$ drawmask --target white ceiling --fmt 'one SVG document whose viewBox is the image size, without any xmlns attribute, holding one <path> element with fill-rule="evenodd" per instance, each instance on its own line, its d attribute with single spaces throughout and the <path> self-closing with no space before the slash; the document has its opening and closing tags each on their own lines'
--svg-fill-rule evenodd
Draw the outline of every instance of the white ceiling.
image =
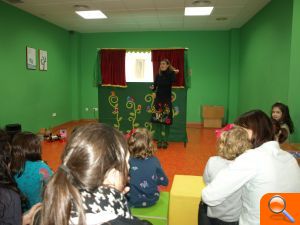
<svg viewBox="0 0 300 225">
<path fill-rule="evenodd" d="M 267 4 L 272 0 L 173 0 L 2 0 L 14 6 L 65 29 L 83 33 L 102 32 L 153 31 L 176 31 L 199 30 L 227 30 L 240 27 L 244 24 Z M 75 5 L 84 5 L 88 6 L 89 10 L 100 10 L 109 18 L 100 20 L 85 20 L 75 13 Z M 187 6 L 215 6 L 211 16 L 202 16 L 184 17 L 184 8 Z M 228 20 L 218 20 L 218 18 L 225 18 Z"/>
</svg>

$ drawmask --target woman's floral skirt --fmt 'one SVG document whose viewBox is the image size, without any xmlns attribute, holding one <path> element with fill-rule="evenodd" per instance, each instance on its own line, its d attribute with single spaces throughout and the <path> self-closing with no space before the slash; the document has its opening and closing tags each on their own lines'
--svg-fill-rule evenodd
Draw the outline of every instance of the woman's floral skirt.
<svg viewBox="0 0 300 225">
<path fill-rule="evenodd" d="M 162 102 L 156 101 L 158 102 L 154 102 L 154 108 L 153 106 L 152 113 L 151 122 L 157 123 L 161 123 L 166 125 L 170 125 L 172 124 L 173 116 L 172 105 L 171 101 L 169 102 Z"/>
</svg>

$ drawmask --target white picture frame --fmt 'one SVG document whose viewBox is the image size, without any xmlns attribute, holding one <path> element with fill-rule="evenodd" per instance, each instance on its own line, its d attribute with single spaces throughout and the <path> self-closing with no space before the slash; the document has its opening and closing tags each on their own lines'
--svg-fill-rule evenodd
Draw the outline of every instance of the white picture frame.
<svg viewBox="0 0 300 225">
<path fill-rule="evenodd" d="M 47 71 L 48 64 L 48 60 L 47 51 L 39 49 L 39 69 L 42 71 Z"/>
<path fill-rule="evenodd" d="M 35 70 L 36 68 L 36 49 L 34 48 L 28 47 L 27 45 L 26 50 L 26 63 L 27 69 Z"/>
</svg>

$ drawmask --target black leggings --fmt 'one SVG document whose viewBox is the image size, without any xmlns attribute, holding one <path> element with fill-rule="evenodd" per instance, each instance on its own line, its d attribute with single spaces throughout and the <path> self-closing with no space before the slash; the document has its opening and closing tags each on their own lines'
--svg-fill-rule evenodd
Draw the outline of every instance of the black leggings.
<svg viewBox="0 0 300 225">
<path fill-rule="evenodd" d="M 207 205 L 203 202 L 201 201 L 199 205 L 198 214 L 198 225 L 239 225 L 239 223 L 238 221 L 234 222 L 226 222 L 216 218 L 212 218 L 207 216 Z"/>
</svg>

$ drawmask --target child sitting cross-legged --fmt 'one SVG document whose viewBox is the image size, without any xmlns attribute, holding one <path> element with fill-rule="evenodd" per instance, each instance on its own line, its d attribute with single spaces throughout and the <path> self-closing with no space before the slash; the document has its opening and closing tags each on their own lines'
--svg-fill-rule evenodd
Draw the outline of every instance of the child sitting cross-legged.
<svg viewBox="0 0 300 225">
<path fill-rule="evenodd" d="M 139 128 L 132 131 L 128 138 L 128 142 L 130 154 L 130 173 L 129 171 L 130 179 L 130 190 L 127 196 L 130 206 L 135 207 L 148 207 L 155 204 L 158 200 L 160 195 L 158 187 L 159 185 L 168 186 L 168 179 L 163 170 L 158 159 L 153 155 L 155 150 L 151 134 L 147 129 L 143 128 Z"/>
</svg>

